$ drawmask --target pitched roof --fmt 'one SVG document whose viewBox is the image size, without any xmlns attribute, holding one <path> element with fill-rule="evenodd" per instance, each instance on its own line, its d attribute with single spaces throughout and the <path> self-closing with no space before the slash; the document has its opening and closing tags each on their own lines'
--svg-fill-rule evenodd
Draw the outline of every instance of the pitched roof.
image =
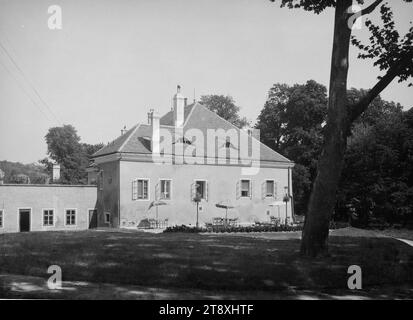
<svg viewBox="0 0 413 320">
<path fill-rule="evenodd" d="M 193 128 L 199 129 L 203 132 L 205 137 L 207 136 L 207 130 L 221 128 L 225 130 L 234 129 L 240 132 L 240 129 L 218 115 L 201 104 L 197 103 L 195 108 L 187 122 L 184 129 Z M 260 142 L 260 160 L 266 161 L 285 162 L 291 162 L 290 160 L 273 150 L 264 144 Z M 251 151 L 251 140 L 250 142 L 249 148 Z"/>
<path fill-rule="evenodd" d="M 118 152 L 119 152 L 124 143 L 127 141 L 134 131 L 139 125 L 135 125 L 135 126 L 122 135 L 117 138 L 103 147 L 91 156 L 96 157 L 113 153 Z"/>
<path fill-rule="evenodd" d="M 105 146 L 93 155 L 93 158 L 118 152 L 142 154 L 151 154 L 151 126 L 147 124 L 138 124 L 124 134 Z M 199 103 L 195 103 L 185 107 L 184 112 L 185 119 L 184 126 L 184 131 L 193 128 L 200 130 L 206 138 L 208 129 L 223 129 L 226 131 L 230 129 L 236 129 L 237 131 L 241 130 L 212 111 Z M 260 142 L 260 160 L 265 161 L 291 163 L 291 161 Z M 173 111 L 168 111 L 160 120 L 161 128 L 170 130 L 173 136 L 174 128 Z M 207 151 L 205 146 L 204 154 L 206 155 Z M 249 147 L 251 150 L 251 140 Z M 184 148 L 188 147 L 184 144 Z"/>
<path fill-rule="evenodd" d="M 172 109 L 171 111 L 167 112 L 162 118 L 161 116 L 160 123 L 161 125 L 170 126 L 174 126 L 174 114 Z M 197 103 L 193 103 L 184 107 L 184 119 L 186 120 L 190 114 L 193 108 Z"/>
</svg>

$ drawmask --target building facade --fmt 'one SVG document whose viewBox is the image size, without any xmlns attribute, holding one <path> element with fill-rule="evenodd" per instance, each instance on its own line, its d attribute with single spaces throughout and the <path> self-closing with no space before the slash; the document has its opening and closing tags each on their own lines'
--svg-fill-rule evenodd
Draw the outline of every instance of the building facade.
<svg viewBox="0 0 413 320">
<path fill-rule="evenodd" d="M 97 226 L 97 212 L 96 208 L 97 196 L 96 186 L 52 185 L 41 185 L 19 184 L 18 185 L 0 184 L 0 233 L 15 232 L 42 231 L 75 230 L 83 230 Z"/>
<path fill-rule="evenodd" d="M 282 223 L 293 221 L 293 200 L 291 171 L 294 165 L 291 161 L 259 142 L 259 138 L 253 130 L 240 130 L 199 103 L 187 104 L 187 100 L 181 95 L 179 85 L 177 92 L 174 96 L 172 110 L 160 118 L 152 109 L 148 114 L 148 124 L 138 124 L 104 147 L 93 155 L 94 164 L 89 171 L 91 179 L 97 179 L 97 200 L 98 226 L 136 228 L 143 220 L 154 219 L 162 225 L 195 225 L 197 217 L 197 201 L 193 201 L 199 198 L 198 209 L 199 224 L 211 223 L 214 219 L 227 217 L 241 224 L 249 224 L 277 219 Z M 222 209 L 222 204 L 228 206 L 228 210 Z"/>
</svg>

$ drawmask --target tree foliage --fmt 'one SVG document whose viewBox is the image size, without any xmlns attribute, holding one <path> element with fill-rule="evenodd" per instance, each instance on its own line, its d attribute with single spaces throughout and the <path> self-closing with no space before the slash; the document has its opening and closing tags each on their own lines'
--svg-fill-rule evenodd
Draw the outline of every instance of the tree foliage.
<svg viewBox="0 0 413 320">
<path fill-rule="evenodd" d="M 393 13 L 388 3 L 382 3 L 380 10 L 382 25 L 375 23 L 370 19 L 366 18 L 365 24 L 371 34 L 368 44 L 364 44 L 354 36 L 352 36 L 352 42 L 360 51 L 358 57 L 361 59 L 374 59 L 374 65 L 379 67 L 382 70 L 390 70 L 393 68 L 397 69 L 397 76 L 399 82 L 405 81 L 413 76 L 413 65 L 412 61 L 413 55 L 413 25 L 404 36 L 401 36 L 395 27 L 395 23 Z M 405 2 L 412 2 L 412 0 L 405 0 Z"/>
<path fill-rule="evenodd" d="M 50 173 L 53 161 L 61 165 L 61 177 L 59 182 L 65 184 L 87 184 L 87 178 L 86 167 L 88 166 L 90 156 L 98 150 L 103 147 L 103 144 L 91 145 L 85 143 L 81 143 L 81 140 L 77 133 L 76 129 L 71 125 L 64 125 L 61 127 L 51 127 L 45 137 L 48 148 L 48 156 L 52 161 L 46 158 L 40 161 Z"/>
<path fill-rule="evenodd" d="M 320 154 L 323 140 L 322 137 L 323 123 L 325 122 L 327 111 L 327 88 L 313 80 L 309 80 L 305 85 L 296 84 L 292 86 L 285 84 L 274 84 L 269 91 L 267 100 L 259 116 L 256 124 L 256 128 L 260 129 L 261 141 L 268 146 L 278 152 L 284 155 L 296 163 L 292 176 L 293 180 L 295 212 L 298 214 L 304 214 L 307 206 L 312 186 L 316 173 L 317 160 Z"/>
<path fill-rule="evenodd" d="M 205 95 L 201 96 L 200 103 L 207 107 L 209 109 L 217 114 L 224 119 L 228 121 L 239 128 L 243 128 L 249 124 L 248 120 L 246 118 L 239 115 L 240 107 L 235 104 L 234 100 L 231 96 L 217 95 Z"/>
<path fill-rule="evenodd" d="M 345 157 L 345 161 L 338 199 L 338 214 L 350 205 L 355 207 L 357 213 L 359 226 L 366 226 L 371 219 L 380 219 L 389 223 L 405 223 L 413 221 L 413 108 L 406 112 L 396 108 L 389 114 L 384 113 L 373 122 L 360 122 L 354 128 Z"/>
<path fill-rule="evenodd" d="M 29 164 L 24 164 L 17 162 L 4 161 L 0 161 L 0 170 L 4 172 L 4 183 L 8 183 L 15 184 L 13 183 L 21 184 L 25 184 L 29 183 L 36 184 L 43 184 L 47 182 L 49 178 L 47 172 L 44 167 L 40 165 L 35 163 Z"/>
<path fill-rule="evenodd" d="M 376 0 L 367 5 L 364 0 L 279 0 L 281 7 L 300 8 L 317 14 L 329 7 L 334 7 L 334 32 L 330 76 L 328 110 L 326 125 L 324 131 L 324 143 L 320 157 L 318 161 L 317 173 L 309 203 L 301 243 L 301 253 L 307 256 L 312 257 L 322 254 L 326 254 L 328 250 L 328 229 L 335 205 L 337 192 L 344 163 L 344 157 L 347 146 L 347 137 L 351 134 L 352 123 L 363 114 L 371 103 L 394 79 L 398 78 L 399 82 L 406 81 L 412 76 L 413 50 L 411 43 L 413 30 L 411 27 L 405 36 L 400 36 L 396 30 L 392 11 L 388 3 L 383 3 L 383 0 Z M 349 66 L 349 49 L 351 42 L 361 50 L 360 58 L 369 58 L 374 60 L 374 65 L 378 66 L 384 73 L 373 87 L 356 103 L 350 105 L 347 95 L 347 85 Z M 364 17 L 372 13 L 378 7 L 380 7 L 381 29 L 369 19 L 365 19 L 367 28 L 370 35 L 368 45 L 363 44 L 352 36 L 352 27 L 356 21 L 355 17 Z M 364 7 L 355 13 L 351 12 L 355 3 Z M 405 3 L 413 0 L 404 0 Z"/>
<path fill-rule="evenodd" d="M 413 181 L 413 170 L 411 165 L 413 146 L 413 134 L 411 130 L 413 123 L 413 111 L 405 112 L 400 104 L 387 101 L 378 96 L 372 102 L 367 110 L 353 124 L 340 185 L 336 210 L 335 219 L 348 221 L 349 215 L 349 207 L 354 205 L 363 223 L 367 224 L 369 220 L 364 219 L 370 209 L 372 213 L 371 218 L 381 218 L 389 222 L 407 221 L 412 214 L 408 207 L 412 207 L 410 201 L 413 184 L 407 181 Z M 317 160 L 321 153 L 323 142 L 323 127 L 327 112 L 326 87 L 311 80 L 303 85 L 274 84 L 269 91 L 268 98 L 258 118 L 256 127 L 260 129 L 262 142 L 295 162 L 293 173 L 294 202 L 296 214 L 305 214 L 317 170 Z M 367 90 L 352 88 L 348 92 L 349 103 L 356 103 L 366 94 Z"/>
</svg>

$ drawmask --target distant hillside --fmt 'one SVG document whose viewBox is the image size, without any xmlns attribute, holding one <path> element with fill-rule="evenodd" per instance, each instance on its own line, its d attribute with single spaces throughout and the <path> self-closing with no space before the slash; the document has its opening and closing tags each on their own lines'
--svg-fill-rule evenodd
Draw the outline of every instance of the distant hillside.
<svg viewBox="0 0 413 320">
<path fill-rule="evenodd" d="M 35 163 L 29 164 L 24 164 L 17 162 L 4 161 L 0 161 L 0 169 L 5 173 L 4 183 L 27 183 L 27 179 L 25 176 L 29 177 L 29 182 L 33 184 L 45 184 L 49 176 L 49 175 L 43 166 Z"/>
</svg>

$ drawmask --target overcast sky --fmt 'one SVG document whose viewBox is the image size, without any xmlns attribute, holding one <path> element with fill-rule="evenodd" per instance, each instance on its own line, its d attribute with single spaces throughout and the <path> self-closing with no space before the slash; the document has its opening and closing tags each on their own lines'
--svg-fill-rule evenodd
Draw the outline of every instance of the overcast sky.
<svg viewBox="0 0 413 320">
<path fill-rule="evenodd" d="M 205 94 L 230 94 L 241 107 L 241 113 L 254 122 L 265 102 L 269 88 L 276 82 L 303 83 L 311 78 L 328 86 L 334 11 L 329 10 L 319 16 L 299 10 L 282 9 L 267 0 L 116 0 L 49 1 L 35 0 L 0 0 L 0 42 L 4 48 L 0 47 L 0 160 L 20 161 L 25 163 L 34 162 L 46 156 L 45 135 L 49 127 L 64 124 L 74 125 L 83 141 L 89 143 L 108 142 L 117 137 L 124 125 L 130 127 L 139 122 L 146 122 L 147 111 L 153 107 L 162 114 L 170 109 L 172 96 L 175 92 L 177 83 L 181 85 L 183 93 L 191 100 Z M 369 61 L 358 61 L 353 47 L 350 68 L 349 87 L 370 88 L 380 73 Z M 413 104 L 413 90 L 395 81 L 382 95 L 385 99 L 399 102 L 408 110 Z M 406 30 L 413 12 L 411 4 L 403 4 L 401 0 L 394 0 L 396 17 L 402 30 Z M 47 23 L 49 16 L 47 10 L 50 5 L 58 5 L 62 7 L 63 30 L 50 30 Z M 365 29 L 355 32 L 363 37 Z M 14 62 L 5 52 L 5 47 Z"/>
</svg>

